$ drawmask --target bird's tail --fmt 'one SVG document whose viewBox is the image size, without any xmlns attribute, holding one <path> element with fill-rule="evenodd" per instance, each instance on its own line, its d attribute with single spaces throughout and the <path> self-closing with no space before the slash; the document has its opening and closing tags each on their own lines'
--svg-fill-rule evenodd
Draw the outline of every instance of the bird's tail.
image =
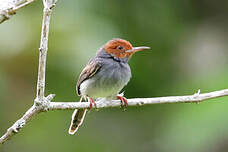
<svg viewBox="0 0 228 152">
<path fill-rule="evenodd" d="M 72 115 L 72 118 L 70 127 L 68 133 L 73 135 L 74 134 L 77 132 L 78 128 L 82 125 L 85 115 L 87 111 L 87 109 L 75 109 L 75 110 Z M 81 97 L 80 102 L 82 102 L 84 100 L 83 97 Z"/>
</svg>

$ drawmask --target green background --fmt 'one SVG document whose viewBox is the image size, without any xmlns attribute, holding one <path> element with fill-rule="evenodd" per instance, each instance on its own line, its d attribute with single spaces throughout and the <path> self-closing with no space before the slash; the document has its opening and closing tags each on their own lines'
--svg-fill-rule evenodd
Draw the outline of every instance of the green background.
<svg viewBox="0 0 228 152">
<path fill-rule="evenodd" d="M 143 97 L 153 97 L 194 94 L 200 88 L 202 93 L 228 88 L 228 30 L 228 0 L 217 1 L 211 0 L 91 0 L 59 0 L 53 13 L 50 28 L 49 47 L 47 64 L 46 95 L 53 93 L 57 94 L 54 101 L 78 101 L 79 97 L 75 94 L 75 86 L 78 75 L 91 57 L 95 55 L 97 49 L 109 40 L 117 37 L 127 39 L 135 46 L 146 45 L 152 49 L 134 55 L 130 61 L 133 76 L 129 84 L 124 89 L 126 98 Z M 76 135 L 72 136 L 67 133 L 71 117 L 72 111 L 56 111 L 40 114 L 34 119 L 17 135 L 0 147 L 0 152 L 60 152 L 64 151 L 103 152 L 129 151 L 134 152 L 168 152 L 172 151 L 195 152 L 217 152 L 228 151 L 228 109 L 228 98 L 224 97 L 197 104 L 175 104 L 149 105 L 141 107 L 129 107 L 125 113 L 119 108 L 110 108 L 97 111 L 91 110 L 86 117 L 85 122 Z M 37 1 L 20 10 L 9 20 L 0 25 L 0 134 L 4 133 L 32 104 L 35 97 L 38 63 L 38 53 L 42 15 L 42 1 Z"/>
</svg>

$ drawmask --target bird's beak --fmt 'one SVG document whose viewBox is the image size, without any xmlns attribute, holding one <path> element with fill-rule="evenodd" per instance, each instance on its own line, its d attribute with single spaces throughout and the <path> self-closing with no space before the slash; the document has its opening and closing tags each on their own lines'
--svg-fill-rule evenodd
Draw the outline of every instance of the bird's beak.
<svg viewBox="0 0 228 152">
<path fill-rule="evenodd" d="M 143 46 L 139 47 L 133 47 L 132 49 L 125 51 L 128 53 L 133 53 L 147 49 L 149 49 L 151 48 L 146 46 Z"/>
</svg>

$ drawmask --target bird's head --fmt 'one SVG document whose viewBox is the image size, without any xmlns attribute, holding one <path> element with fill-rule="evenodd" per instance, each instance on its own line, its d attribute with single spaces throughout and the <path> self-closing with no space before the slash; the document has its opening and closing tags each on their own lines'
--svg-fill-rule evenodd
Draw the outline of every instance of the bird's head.
<svg viewBox="0 0 228 152">
<path fill-rule="evenodd" d="M 117 58 L 127 58 L 125 57 L 129 58 L 136 52 L 141 51 L 146 49 L 150 49 L 150 47 L 143 46 L 137 47 L 133 47 L 130 42 L 122 39 L 116 38 L 118 39 L 114 39 L 107 42 L 104 47 L 105 51 L 113 56 Z"/>
</svg>

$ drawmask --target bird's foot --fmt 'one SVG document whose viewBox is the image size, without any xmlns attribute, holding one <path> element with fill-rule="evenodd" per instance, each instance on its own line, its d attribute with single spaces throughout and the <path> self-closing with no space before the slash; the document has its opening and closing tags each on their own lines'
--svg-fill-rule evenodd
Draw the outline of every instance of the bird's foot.
<svg viewBox="0 0 228 152">
<path fill-rule="evenodd" d="M 125 112 L 127 105 L 128 107 L 128 103 L 126 98 L 121 96 L 117 96 L 117 97 L 121 102 L 121 107 L 125 109 L 124 110 Z"/>
<path fill-rule="evenodd" d="M 94 103 L 94 107 L 97 108 L 97 106 L 94 100 L 90 97 L 87 98 L 89 98 L 90 106 L 89 104 L 89 109 L 92 109 Z"/>
</svg>

